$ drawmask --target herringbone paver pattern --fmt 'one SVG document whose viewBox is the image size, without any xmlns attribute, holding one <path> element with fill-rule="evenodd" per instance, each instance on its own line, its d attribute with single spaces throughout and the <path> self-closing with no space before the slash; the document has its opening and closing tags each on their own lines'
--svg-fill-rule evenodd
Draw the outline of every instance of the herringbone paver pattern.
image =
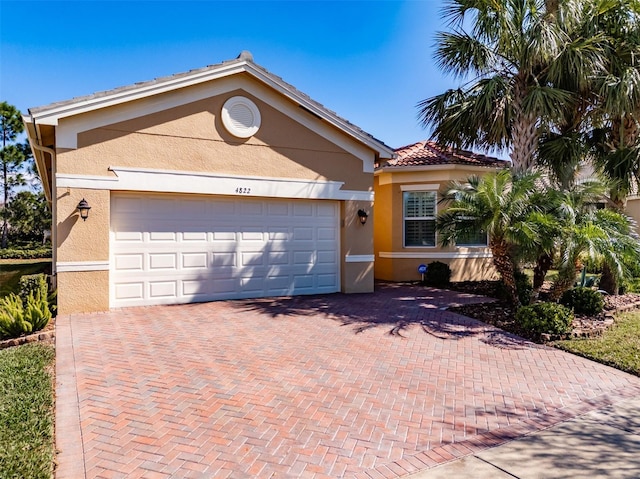
<svg viewBox="0 0 640 479">
<path fill-rule="evenodd" d="M 443 310 L 447 304 L 480 300 L 469 295 L 405 286 L 380 285 L 375 294 L 319 296 L 126 309 L 102 313 L 57 318 L 57 440 L 60 451 L 57 478 L 282 478 L 397 477 L 471 453 L 640 392 L 640 379 L 550 348 L 532 344 L 475 321 Z"/>
</svg>

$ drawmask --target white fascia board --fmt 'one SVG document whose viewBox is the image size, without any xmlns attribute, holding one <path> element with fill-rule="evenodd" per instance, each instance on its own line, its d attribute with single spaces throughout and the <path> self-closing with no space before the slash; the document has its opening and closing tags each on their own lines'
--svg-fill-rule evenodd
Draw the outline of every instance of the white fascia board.
<svg viewBox="0 0 640 479">
<path fill-rule="evenodd" d="M 56 126 L 61 119 L 120 104 L 133 101 L 187 87 L 245 71 L 246 62 L 240 62 L 227 65 L 222 65 L 218 68 L 167 79 L 159 82 L 140 86 L 136 88 L 128 88 L 121 90 L 117 90 L 103 96 L 92 96 L 84 100 L 53 107 L 40 113 L 31 113 L 38 123 Z"/>
<path fill-rule="evenodd" d="M 85 189 L 203 194 L 236 196 L 309 199 L 321 199 L 363 201 L 373 201 L 374 191 L 341 190 L 344 182 L 280 178 L 214 174 L 183 171 L 121 167 L 110 167 L 116 177 L 62 174 L 56 174 L 57 187 L 81 188 Z"/>
<path fill-rule="evenodd" d="M 386 167 L 381 167 L 375 171 L 375 175 L 378 176 L 382 174 L 390 174 L 408 172 L 433 171 L 454 170 L 467 170 L 476 171 L 499 170 L 503 168 L 495 166 L 462 165 L 460 164 L 439 164 L 437 165 L 404 166 Z"/>
<path fill-rule="evenodd" d="M 491 258 L 492 256 L 491 252 L 483 250 L 481 251 L 462 251 L 440 252 L 378 252 L 379 258 L 400 259 L 459 259 L 482 258 Z"/>
<path fill-rule="evenodd" d="M 363 161 L 363 172 L 370 173 L 374 171 L 375 153 L 360 141 L 346 137 L 327 124 L 306 113 L 299 108 L 295 107 L 280 94 L 269 88 L 261 87 L 245 79 L 237 78 L 233 80 L 227 79 L 193 88 L 175 92 L 171 96 L 159 98 L 155 96 L 142 99 L 135 104 L 123 104 L 120 108 L 113 110 L 87 111 L 82 117 L 69 117 L 56 128 L 56 144 L 58 148 L 77 149 L 77 135 L 81 132 L 155 113 L 186 104 L 241 89 L 273 107 L 290 118 L 326 139 Z"/>
<path fill-rule="evenodd" d="M 245 62 L 238 62 L 227 65 L 223 64 L 214 69 L 169 79 L 136 88 L 128 88 L 102 96 L 93 96 L 84 100 L 51 108 L 32 115 L 38 123 L 57 126 L 60 119 L 82 114 L 107 107 L 114 106 L 210 81 L 239 73 L 246 72 L 295 102 L 301 105 L 376 152 L 382 158 L 391 158 L 396 157 L 394 151 L 370 137 L 353 128 L 350 124 L 325 109 L 320 108 L 280 81 L 249 63 Z"/>
</svg>

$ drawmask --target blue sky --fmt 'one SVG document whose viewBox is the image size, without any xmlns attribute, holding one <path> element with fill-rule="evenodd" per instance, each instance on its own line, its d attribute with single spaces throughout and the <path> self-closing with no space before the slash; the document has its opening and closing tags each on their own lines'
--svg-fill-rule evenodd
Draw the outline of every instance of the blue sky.
<svg viewBox="0 0 640 479">
<path fill-rule="evenodd" d="M 442 1 L 294 1 L 284 2 L 142 1 L 132 2 L 124 1 L 38 2 L 1 0 L 0 5 L 0 99 L 11 103 L 24 112 L 29 108 L 193 69 L 235 58 L 243 50 L 251 51 L 256 62 L 348 120 L 393 147 L 399 147 L 428 137 L 429 133 L 418 124 L 416 102 L 458 85 L 456 80 L 439 73 L 432 57 L 435 32 L 445 28 L 440 16 Z"/>
</svg>

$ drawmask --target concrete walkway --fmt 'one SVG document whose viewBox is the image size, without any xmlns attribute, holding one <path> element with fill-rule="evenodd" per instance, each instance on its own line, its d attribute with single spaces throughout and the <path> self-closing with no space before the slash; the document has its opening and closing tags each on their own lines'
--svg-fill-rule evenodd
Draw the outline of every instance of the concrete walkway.
<svg viewBox="0 0 640 479">
<path fill-rule="evenodd" d="M 426 471 L 436 475 L 438 466 L 460 458 L 464 461 L 447 467 L 492 462 L 502 467 L 491 454 L 504 449 L 515 467 L 524 464 L 522 440 L 533 441 L 554 426 L 569 428 L 577 418 L 640 396 L 640 379 L 564 352 L 531 343 L 487 325 L 444 310 L 448 304 L 483 301 L 470 295 L 406 286 L 382 285 L 375 294 L 322 296 L 222 302 L 165 307 L 135 308 L 56 319 L 57 371 L 56 438 L 59 451 L 56 478 L 295 478 L 395 478 Z M 480 477 L 473 468 L 471 475 L 448 473 L 451 477 Z M 627 448 L 639 453 L 633 440 Z M 572 447 L 558 446 L 569 454 Z M 549 475 L 521 477 L 570 477 Z"/>
<path fill-rule="evenodd" d="M 406 479 L 444 479 L 459 478 L 492 479 L 583 478 L 622 478 L 637 479 L 640 475 L 640 398 L 620 402 L 611 406 L 583 415 L 549 428 L 509 442 L 503 445 L 477 453 L 447 464 L 407 476 Z"/>
</svg>

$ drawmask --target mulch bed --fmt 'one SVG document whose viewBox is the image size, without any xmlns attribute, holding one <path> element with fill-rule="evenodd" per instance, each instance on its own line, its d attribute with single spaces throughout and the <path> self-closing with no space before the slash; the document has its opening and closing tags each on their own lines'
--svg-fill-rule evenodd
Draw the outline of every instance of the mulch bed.
<svg viewBox="0 0 640 479">
<path fill-rule="evenodd" d="M 515 310 L 510 302 L 499 300 L 493 302 L 452 307 L 450 310 L 495 326 L 507 331 L 532 340 L 544 342 L 574 337 L 595 337 L 600 335 L 615 322 L 615 314 L 624 311 L 640 308 L 640 294 L 630 293 L 616 296 L 604 296 L 605 308 L 603 312 L 596 316 L 588 316 L 576 315 L 571 332 L 563 336 L 542 335 L 542 337 L 532 337 L 530 333 L 520 328 L 515 321 Z M 450 289 L 458 291 L 492 297 L 498 297 L 498 282 L 492 281 L 484 281 L 482 282 L 466 282 L 452 283 Z"/>
</svg>

